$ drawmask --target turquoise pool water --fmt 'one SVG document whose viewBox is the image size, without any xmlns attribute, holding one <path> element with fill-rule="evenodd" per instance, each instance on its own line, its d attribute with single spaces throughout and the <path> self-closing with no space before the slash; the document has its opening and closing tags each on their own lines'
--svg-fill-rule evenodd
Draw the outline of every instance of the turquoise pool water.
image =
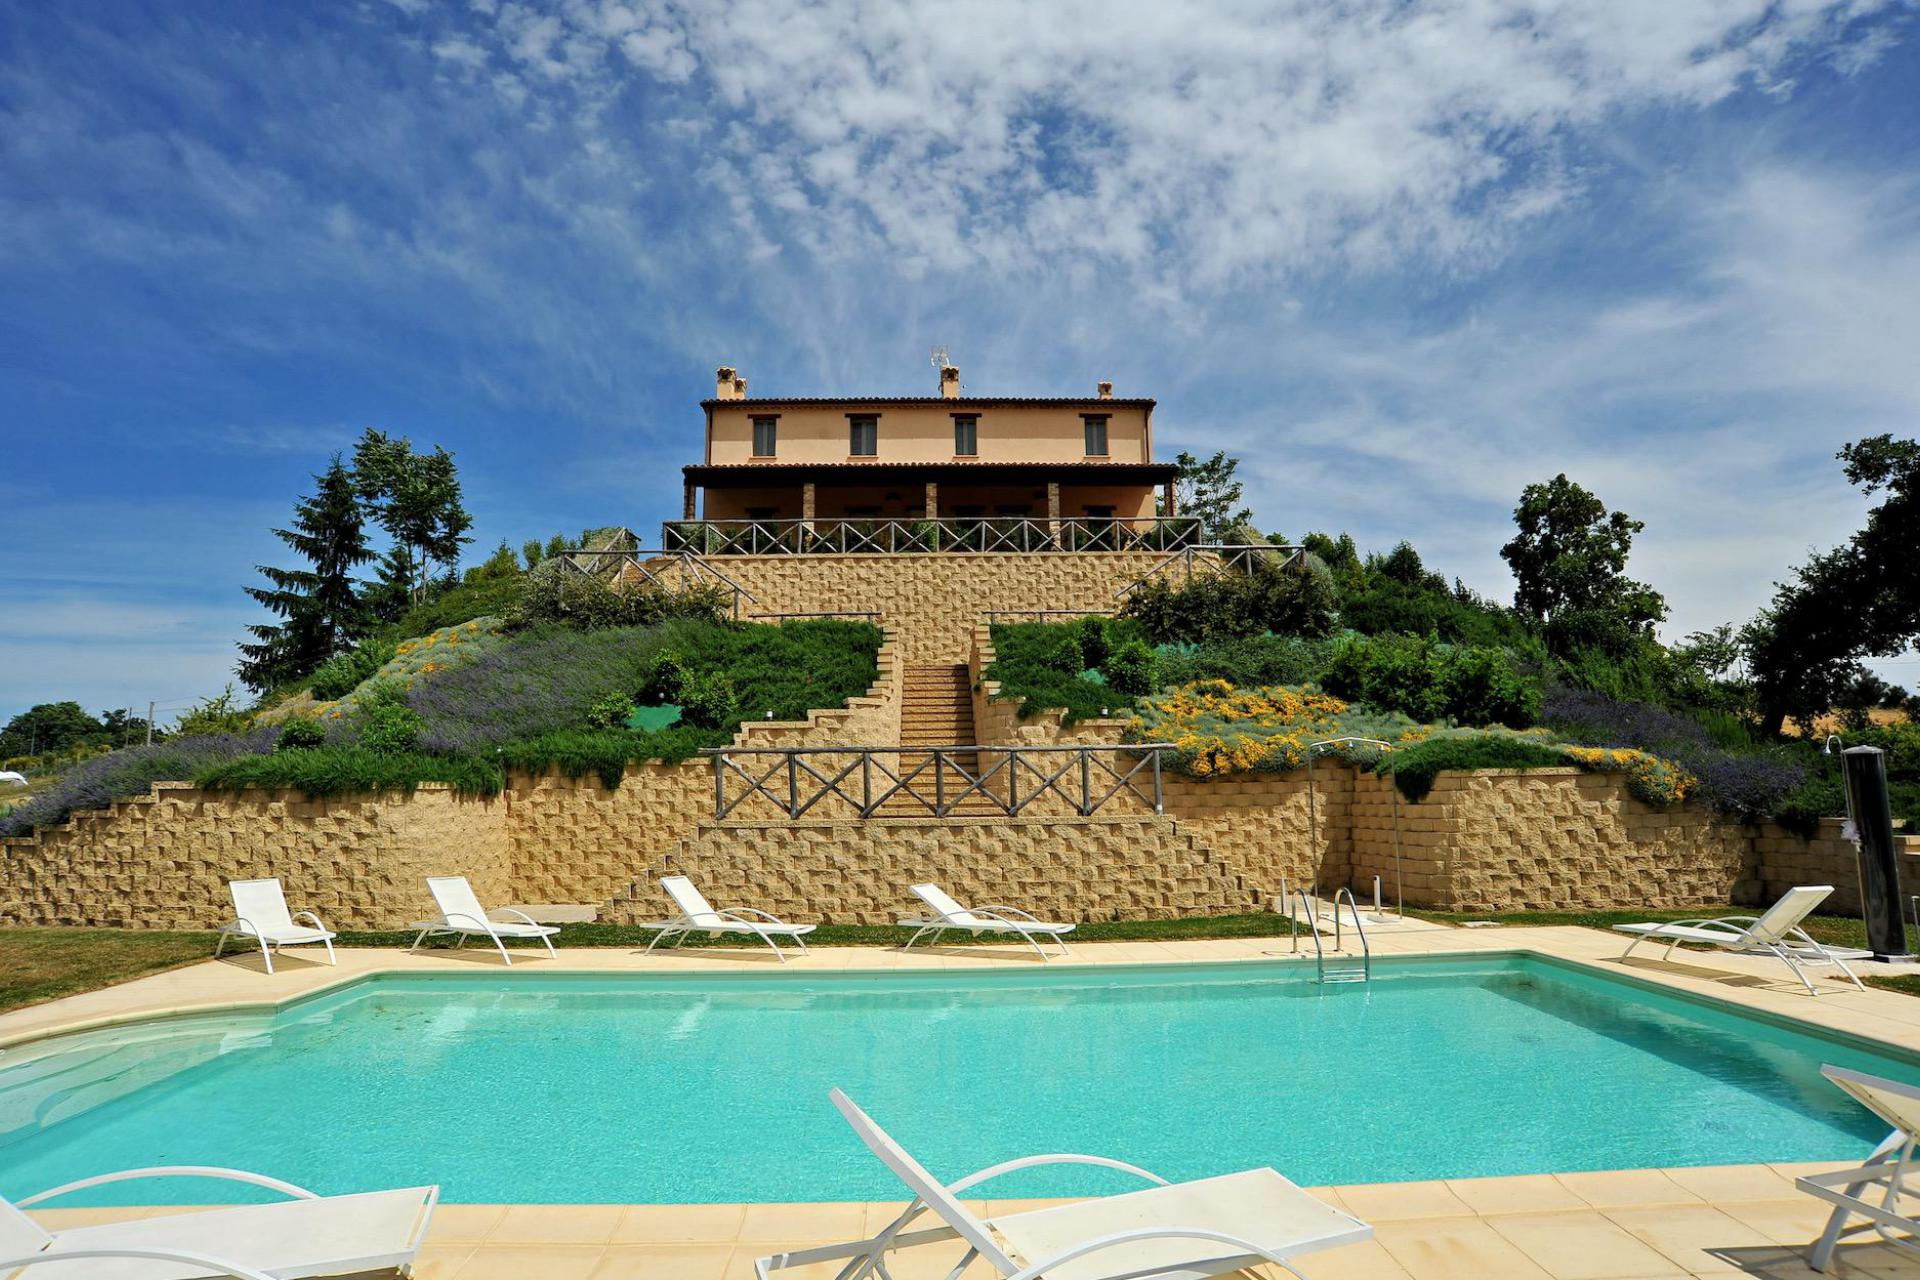
<svg viewBox="0 0 1920 1280">
<path fill-rule="evenodd" d="M 1291 965 L 827 976 L 422 976 L 379 979 L 269 1015 L 180 1019 L 0 1053 L 0 1192 L 15 1196 L 104 1169 L 175 1163 L 250 1167 L 327 1192 L 436 1181 L 453 1202 L 718 1202 L 896 1198 L 899 1190 L 828 1106 L 827 1088 L 838 1083 L 943 1178 L 1032 1151 L 1115 1154 L 1177 1179 L 1267 1164 L 1306 1184 L 1858 1156 L 1879 1136 L 1875 1122 L 1817 1076 L 1832 1061 L 1920 1083 L 1920 1064 L 1545 961 L 1500 956 L 1470 962 L 1380 962 L 1372 984 L 1322 988 Z M 1126 1185 L 1106 1171 L 1023 1172 L 997 1189 L 1004 1196 L 1097 1192 Z M 231 1200 L 233 1189 L 196 1181 L 103 1191 L 126 1202 Z"/>
</svg>

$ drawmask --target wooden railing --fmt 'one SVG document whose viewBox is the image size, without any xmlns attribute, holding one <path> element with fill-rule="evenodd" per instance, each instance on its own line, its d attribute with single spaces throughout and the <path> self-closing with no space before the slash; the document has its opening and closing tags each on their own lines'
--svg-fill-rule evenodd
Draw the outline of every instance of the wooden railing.
<svg viewBox="0 0 1920 1280">
<path fill-rule="evenodd" d="M 786 818 L 798 820 L 826 802 L 826 816 L 892 817 L 1015 816 L 1036 805 L 1086 816 L 1127 795 L 1163 812 L 1162 758 L 1171 743 L 1119 745 L 1020 746 L 720 748 L 708 750 L 713 766 L 715 819 L 727 819 L 757 797 Z"/>
<path fill-rule="evenodd" d="M 663 545 L 669 552 L 684 551 L 706 556 L 727 555 L 884 554 L 1127 551 L 1167 552 L 1200 544 L 1202 533 L 1199 520 L 1189 517 L 1075 517 L 1055 519 L 1023 516 L 921 519 L 710 520 L 667 522 L 662 529 Z"/>
</svg>

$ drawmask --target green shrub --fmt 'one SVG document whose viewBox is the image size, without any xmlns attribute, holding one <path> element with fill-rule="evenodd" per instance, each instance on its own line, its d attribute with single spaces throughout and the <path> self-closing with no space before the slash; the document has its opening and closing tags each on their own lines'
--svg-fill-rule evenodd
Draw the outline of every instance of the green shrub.
<svg viewBox="0 0 1920 1280">
<path fill-rule="evenodd" d="M 692 727 L 704 729 L 732 729 L 742 722 L 738 695 L 734 683 L 723 671 L 705 670 L 687 678 L 683 683 L 680 698 L 683 722 Z"/>
<path fill-rule="evenodd" d="M 386 641 L 369 641 L 350 651 L 337 655 L 317 668 L 308 682 L 315 699 L 330 701 L 339 699 L 350 693 L 396 656 L 394 643 Z"/>
<path fill-rule="evenodd" d="M 574 569 L 566 560 L 546 561 L 529 574 L 509 621 L 521 628 L 553 623 L 585 630 L 654 625 L 676 619 L 720 621 L 731 612 L 732 597 L 718 585 L 693 587 L 677 591 L 650 586 L 614 586 L 603 578 Z"/>
<path fill-rule="evenodd" d="M 174 732 L 175 737 L 184 737 L 244 733 L 253 723 L 253 712 L 240 706 L 234 687 L 230 682 L 221 694 L 205 698 L 181 716 Z"/>
<path fill-rule="evenodd" d="M 1415 804 L 1427 797 L 1439 772 L 1484 769 L 1527 769 L 1566 767 L 1571 763 L 1561 749 L 1545 741 L 1516 734 L 1439 735 L 1396 750 L 1380 759 L 1374 767 L 1375 774 L 1391 777 L 1400 793 Z"/>
<path fill-rule="evenodd" d="M 595 701 L 588 709 L 586 719 L 589 727 L 600 730 L 613 730 L 623 727 L 634 712 L 634 703 L 631 697 L 622 693 L 612 693 Z"/>
<path fill-rule="evenodd" d="M 1326 639 L 1291 636 L 1262 635 L 1214 641 L 1201 645 L 1168 645 L 1159 647 L 1158 677 L 1161 688 L 1173 688 L 1204 679 L 1224 679 L 1238 687 L 1293 686 L 1322 683 L 1336 642 Z"/>
<path fill-rule="evenodd" d="M 325 727 L 316 720 L 304 717 L 297 717 L 287 721 L 282 727 L 274 750 L 281 751 L 315 748 L 323 745 L 327 736 Z"/>
<path fill-rule="evenodd" d="M 1444 644 L 1410 636 L 1363 636 L 1348 634 L 1336 643 L 1321 683 L 1330 693 L 1386 711 L 1400 712 L 1422 722 L 1452 721 L 1470 725 L 1498 724 L 1514 728 L 1530 727 L 1540 716 L 1542 694 L 1538 678 L 1522 672 L 1505 650 Z"/>
<path fill-rule="evenodd" d="M 1130 698 L 1144 696 L 1155 691 L 1157 662 L 1155 652 L 1142 641 L 1131 640 L 1112 652 L 1101 667 L 1101 672 L 1109 688 Z"/>
<path fill-rule="evenodd" d="M 414 751 L 426 726 L 425 719 L 406 702 L 404 693 L 393 684 L 375 685 L 361 697 L 355 720 L 359 746 L 366 751 L 383 755 L 398 755 Z"/>
<path fill-rule="evenodd" d="M 208 790 L 264 789 L 297 791 L 315 797 L 352 793 L 412 793 L 422 782 L 450 783 L 460 794 L 489 796 L 500 793 L 505 778 L 498 764 L 487 760 L 451 758 L 416 752 L 377 752 L 364 747 L 330 748 L 323 747 L 234 759 L 201 770 L 192 781 Z"/>
<path fill-rule="evenodd" d="M 549 733 L 500 748 L 497 758 L 503 766 L 538 773 L 557 767 L 565 776 L 577 778 L 596 774 L 609 789 L 619 787 L 628 764 L 652 761 L 675 764 L 697 755 L 702 749 L 727 746 L 733 738 L 729 731 L 679 725 L 646 733 L 626 731 L 564 731 Z"/>
<path fill-rule="evenodd" d="M 1146 642 L 1144 630 L 1135 621 L 1082 619 L 1073 622 L 997 624 L 991 630 L 996 659 L 983 674 L 985 678 L 999 682 L 1002 697 L 1018 701 L 1021 716 L 1060 707 L 1066 710 L 1066 723 L 1097 717 L 1105 710 L 1110 714 L 1123 714 L 1133 707 L 1133 697 L 1100 679 L 1085 678 L 1089 622 L 1105 622 L 1093 644 L 1113 649 Z"/>
<path fill-rule="evenodd" d="M 1160 578 L 1134 589 L 1121 613 L 1144 626 L 1153 644 L 1200 643 L 1253 636 L 1267 633 L 1316 637 L 1333 633 L 1338 604 L 1338 592 L 1330 574 L 1318 560 L 1310 557 L 1282 568 L 1261 561 L 1249 572 L 1225 571 L 1196 576 L 1177 585 Z"/>
</svg>

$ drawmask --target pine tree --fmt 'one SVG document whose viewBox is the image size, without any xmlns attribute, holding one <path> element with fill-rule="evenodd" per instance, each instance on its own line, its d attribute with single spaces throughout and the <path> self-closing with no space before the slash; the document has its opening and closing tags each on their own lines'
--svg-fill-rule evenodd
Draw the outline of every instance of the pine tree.
<svg viewBox="0 0 1920 1280">
<path fill-rule="evenodd" d="M 247 627 L 255 642 L 242 642 L 238 674 L 249 687 L 261 691 L 304 677 L 337 653 L 345 651 L 362 632 L 365 616 L 352 571 L 371 558 L 364 538 L 362 518 L 352 475 L 337 454 L 326 472 L 316 477 L 317 492 L 297 503 L 291 529 L 274 529 L 274 534 L 306 560 L 311 567 L 299 569 L 256 566 L 269 585 L 244 588 L 245 592 L 284 621 Z"/>
<path fill-rule="evenodd" d="M 394 543 L 380 560 L 375 578 L 365 585 L 361 595 L 362 605 L 370 620 L 380 623 L 398 622 L 413 603 L 414 586 L 417 575 L 410 551 L 404 544 Z"/>
</svg>

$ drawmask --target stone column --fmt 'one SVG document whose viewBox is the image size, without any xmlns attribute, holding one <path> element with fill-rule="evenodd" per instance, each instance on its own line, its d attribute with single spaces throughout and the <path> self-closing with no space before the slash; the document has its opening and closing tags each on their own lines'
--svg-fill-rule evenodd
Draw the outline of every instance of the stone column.
<svg viewBox="0 0 1920 1280">
<path fill-rule="evenodd" d="M 927 519 L 934 520 L 939 518 L 938 505 L 938 484 L 934 481 L 927 481 L 925 485 L 925 514 Z"/>
<path fill-rule="evenodd" d="M 801 494 L 801 519 L 803 523 L 803 528 L 810 532 L 815 515 L 816 505 L 816 486 L 814 482 L 803 482 Z"/>
<path fill-rule="evenodd" d="M 1174 481 L 1168 479 L 1163 486 L 1163 500 L 1164 514 L 1171 517 L 1178 514 L 1176 507 L 1176 486 Z"/>
<path fill-rule="evenodd" d="M 684 485 L 683 508 L 683 519 L 689 521 L 695 520 L 697 516 L 697 504 L 698 486 L 689 483 Z"/>
<path fill-rule="evenodd" d="M 1061 548 L 1061 497 L 1060 484 L 1056 481 L 1049 481 L 1047 487 L 1047 514 L 1050 545 L 1056 550 Z"/>
</svg>

